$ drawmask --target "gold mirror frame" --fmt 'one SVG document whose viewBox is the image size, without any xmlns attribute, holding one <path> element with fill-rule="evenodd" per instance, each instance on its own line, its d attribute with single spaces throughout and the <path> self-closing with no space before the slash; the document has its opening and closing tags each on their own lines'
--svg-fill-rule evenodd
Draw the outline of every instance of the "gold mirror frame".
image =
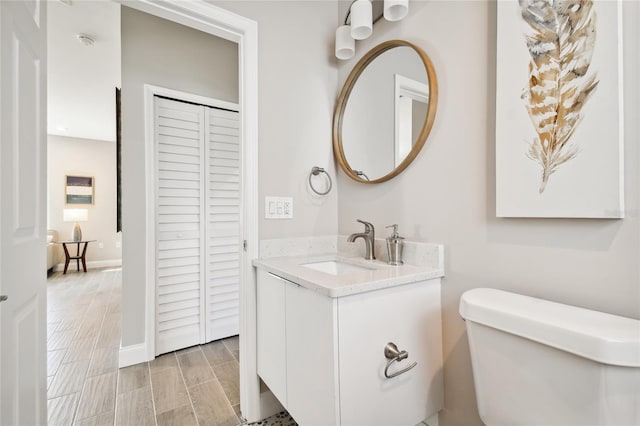
<svg viewBox="0 0 640 426">
<path fill-rule="evenodd" d="M 360 59 L 351 72 L 346 80 L 338 98 L 334 113 L 333 124 L 333 147 L 336 158 L 344 172 L 355 181 L 370 184 L 385 182 L 398 175 L 408 167 L 418 154 L 424 145 L 433 125 L 436 113 L 438 96 L 437 80 L 435 70 L 427 54 L 419 47 L 409 42 L 402 40 L 390 40 L 373 48 Z M 389 173 L 379 178 L 368 181 L 356 175 L 349 165 L 344 153 L 342 141 L 342 128 L 344 112 L 350 95 L 359 77 L 370 63 L 383 53 L 391 49 L 403 46 L 410 47 L 418 54 L 424 64 L 428 79 L 429 97 L 427 113 L 423 127 L 411 151 L 403 161 Z"/>
</svg>

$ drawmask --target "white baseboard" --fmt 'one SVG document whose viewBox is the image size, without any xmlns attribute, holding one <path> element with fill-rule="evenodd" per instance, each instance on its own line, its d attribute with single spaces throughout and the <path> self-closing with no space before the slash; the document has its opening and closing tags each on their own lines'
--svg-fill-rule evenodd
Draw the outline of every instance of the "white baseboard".
<svg viewBox="0 0 640 426">
<path fill-rule="evenodd" d="M 106 260 L 90 261 L 86 261 L 87 269 L 92 269 L 108 267 L 122 267 L 122 259 L 108 259 Z M 53 271 L 64 271 L 64 263 L 60 263 L 53 266 Z M 76 261 L 70 261 L 68 271 L 72 270 L 76 270 Z M 80 265 L 80 269 L 82 270 L 82 265 Z"/>
<path fill-rule="evenodd" d="M 144 342 L 139 344 L 131 345 L 124 347 L 121 346 L 119 352 L 119 368 L 121 368 L 137 364 L 144 362 L 150 361 L 147 352 L 146 344 Z"/>
</svg>

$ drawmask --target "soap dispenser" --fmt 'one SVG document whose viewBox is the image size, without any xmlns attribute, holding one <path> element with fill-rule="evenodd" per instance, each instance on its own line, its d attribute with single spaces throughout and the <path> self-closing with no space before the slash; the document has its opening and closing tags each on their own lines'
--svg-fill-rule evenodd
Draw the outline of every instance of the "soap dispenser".
<svg viewBox="0 0 640 426">
<path fill-rule="evenodd" d="M 401 237 L 398 233 L 398 224 L 394 224 L 386 227 L 387 228 L 393 228 L 393 234 L 386 238 L 386 243 L 388 255 L 388 264 L 397 266 L 403 264 L 402 257 L 403 247 L 403 243 L 404 237 Z"/>
</svg>

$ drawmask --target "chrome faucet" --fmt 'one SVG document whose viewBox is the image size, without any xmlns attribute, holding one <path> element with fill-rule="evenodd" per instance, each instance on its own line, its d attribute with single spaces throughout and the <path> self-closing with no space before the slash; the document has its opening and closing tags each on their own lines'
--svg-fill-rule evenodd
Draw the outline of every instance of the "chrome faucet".
<svg viewBox="0 0 640 426">
<path fill-rule="evenodd" d="M 365 242 L 366 251 L 365 258 L 367 260 L 375 260 L 375 227 L 370 223 L 359 219 L 356 221 L 364 224 L 365 228 L 364 233 L 355 233 L 348 236 L 347 242 L 354 242 L 358 238 L 362 238 Z"/>
</svg>

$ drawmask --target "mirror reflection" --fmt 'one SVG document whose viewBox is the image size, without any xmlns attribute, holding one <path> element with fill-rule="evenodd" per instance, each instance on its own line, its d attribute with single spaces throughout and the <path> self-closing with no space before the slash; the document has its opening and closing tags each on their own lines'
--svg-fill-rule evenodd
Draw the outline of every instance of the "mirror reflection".
<svg viewBox="0 0 640 426">
<path fill-rule="evenodd" d="M 416 142 L 426 118 L 428 95 L 428 86 L 423 82 L 406 77 L 400 74 L 394 74 L 395 89 L 394 94 L 394 119 L 393 123 L 394 127 L 394 168 L 398 166 L 408 156 Z"/>
<path fill-rule="evenodd" d="M 334 127 L 334 143 L 339 162 L 350 177 L 363 182 L 382 182 L 401 172 L 412 160 L 423 145 L 432 124 L 437 94 L 434 73 L 429 69 L 431 65 L 424 53 L 410 43 L 392 40 L 373 49 L 358 63 L 347 80 L 337 106 Z"/>
</svg>

